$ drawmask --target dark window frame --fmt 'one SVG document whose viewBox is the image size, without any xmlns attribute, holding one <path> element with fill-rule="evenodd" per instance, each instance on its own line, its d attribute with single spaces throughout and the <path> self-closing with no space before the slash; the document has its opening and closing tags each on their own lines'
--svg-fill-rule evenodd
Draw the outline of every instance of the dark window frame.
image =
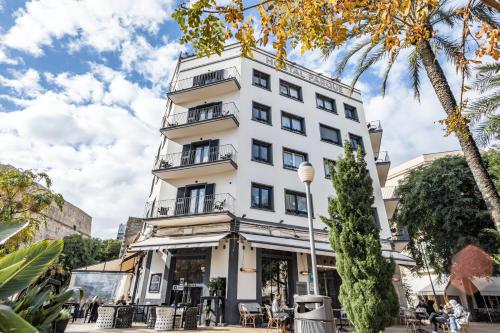
<svg viewBox="0 0 500 333">
<path fill-rule="evenodd" d="M 344 113 L 346 118 L 354 121 L 359 122 L 359 115 L 357 109 L 357 107 L 344 103 Z M 348 108 L 353 109 L 355 116 L 356 117 L 352 117 L 348 116 Z"/>
<path fill-rule="evenodd" d="M 255 209 L 270 211 L 274 211 L 274 187 L 269 185 L 264 184 L 255 182 L 251 182 L 250 204 L 250 208 Z M 259 190 L 266 189 L 268 192 L 269 207 L 262 206 L 262 204 L 260 201 L 259 205 L 254 205 L 253 198 L 253 189 L 255 188 L 259 188 Z M 262 195 L 259 195 L 260 198 L 262 198 Z"/>
<path fill-rule="evenodd" d="M 351 133 L 348 133 L 349 141 L 353 147 L 353 150 L 357 151 L 357 147 L 354 147 L 353 143 L 353 139 L 360 139 L 361 141 L 360 143 L 362 151 L 365 152 L 364 141 L 362 137 L 362 136 Z"/>
<path fill-rule="evenodd" d="M 316 106 L 317 108 L 325 111 L 331 113 L 339 115 L 338 114 L 335 99 L 329 97 L 318 93 L 316 93 Z M 333 109 L 331 110 L 329 110 L 326 108 L 318 105 L 318 99 L 323 99 L 328 100 L 331 102 Z"/>
<path fill-rule="evenodd" d="M 252 139 L 251 160 L 255 162 L 271 165 L 273 165 L 273 154 L 272 147 L 273 149 L 272 143 L 270 143 L 260 140 L 256 139 Z M 253 147 L 254 145 L 267 146 L 268 150 L 268 155 L 269 159 L 267 161 L 265 160 L 255 158 L 253 154 Z"/>
<path fill-rule="evenodd" d="M 253 68 L 252 79 L 252 85 L 253 85 L 260 88 L 271 91 L 271 75 L 267 73 L 254 69 Z M 267 76 L 267 86 L 263 86 L 263 85 L 255 83 L 254 79 L 256 75 L 257 73 L 257 76 L 262 75 Z"/>
<path fill-rule="evenodd" d="M 338 129 L 321 123 L 319 124 L 320 132 L 320 140 L 324 142 L 328 143 L 342 147 L 342 135 L 340 129 Z M 339 141 L 338 143 L 331 140 L 325 139 L 322 137 L 321 130 L 322 127 L 326 129 L 332 130 L 337 132 Z"/>
<path fill-rule="evenodd" d="M 303 102 L 303 100 L 302 87 L 284 80 L 280 79 L 279 84 L 279 91 L 280 95 L 297 101 Z M 289 93 L 290 87 L 292 87 L 296 89 L 298 93 L 298 98 L 294 97 Z M 281 89 L 282 85 L 284 85 L 288 87 L 288 92 L 287 94 L 283 93 Z"/>
<path fill-rule="evenodd" d="M 298 165 L 297 167 L 287 166 L 285 163 L 285 152 L 291 153 L 294 154 L 299 155 L 299 154 L 304 156 L 304 161 L 308 161 L 308 153 L 303 152 L 288 148 L 284 147 L 283 146 L 282 154 L 282 158 L 283 168 L 289 170 L 295 171 L 298 169 Z"/>
<path fill-rule="evenodd" d="M 332 159 L 327 158 L 323 158 L 323 167 L 326 179 L 331 179 L 331 174 L 328 174 L 327 172 L 326 163 L 332 163 L 332 164 L 335 169 L 336 165 L 336 161 Z"/>
<path fill-rule="evenodd" d="M 304 117 L 302 117 L 283 111 L 281 111 L 281 128 L 284 130 L 289 131 L 293 133 L 300 134 L 306 136 L 306 130 L 305 121 Z M 295 130 L 292 128 L 288 128 L 283 125 L 283 117 L 287 117 L 290 118 L 290 123 L 292 119 L 299 120 L 301 123 L 302 131 Z"/>
<path fill-rule="evenodd" d="M 252 120 L 260 123 L 270 125 L 272 126 L 272 110 L 270 106 L 260 103 L 253 101 L 252 102 Z M 258 108 L 259 106 L 262 107 L 267 108 L 268 116 L 268 121 L 263 120 L 254 116 L 254 109 L 257 105 Z"/>
<path fill-rule="evenodd" d="M 285 187 L 284 191 L 285 209 L 285 214 L 297 216 L 306 217 L 308 216 L 307 207 L 307 196 L 305 192 L 303 192 L 287 189 Z M 293 211 L 288 209 L 287 206 L 287 194 L 296 196 L 294 197 L 295 205 L 297 208 L 297 210 Z M 298 200 L 297 198 L 298 196 L 302 197 L 306 199 L 306 210 L 305 212 L 301 211 L 298 210 Z"/>
<path fill-rule="evenodd" d="M 151 293 L 160 293 L 162 281 L 162 273 L 154 273 L 156 274 L 151 274 L 148 287 L 148 292 Z M 158 284 L 158 287 L 153 289 L 152 288 L 153 277 L 159 277 L 159 282 L 154 282 Z"/>
</svg>

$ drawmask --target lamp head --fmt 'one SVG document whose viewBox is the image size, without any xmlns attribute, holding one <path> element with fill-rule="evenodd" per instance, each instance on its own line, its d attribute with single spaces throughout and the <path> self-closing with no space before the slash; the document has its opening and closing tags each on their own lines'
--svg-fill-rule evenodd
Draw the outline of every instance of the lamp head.
<svg viewBox="0 0 500 333">
<path fill-rule="evenodd" d="M 314 180 L 315 171 L 311 163 L 307 162 L 302 162 L 299 167 L 298 169 L 298 173 L 300 180 L 304 183 L 310 183 Z"/>
</svg>

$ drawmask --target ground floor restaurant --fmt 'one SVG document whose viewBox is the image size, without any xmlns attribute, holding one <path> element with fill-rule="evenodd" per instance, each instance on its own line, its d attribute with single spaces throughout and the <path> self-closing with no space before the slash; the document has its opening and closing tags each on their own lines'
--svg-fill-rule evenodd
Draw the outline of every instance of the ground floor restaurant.
<svg viewBox="0 0 500 333">
<path fill-rule="evenodd" d="M 231 324 L 237 324 L 239 320 L 238 304 L 271 304 L 273 297 L 278 294 L 283 305 L 293 306 L 293 295 L 303 295 L 312 290 L 309 247 L 307 231 L 280 227 L 274 227 L 249 223 L 227 224 L 160 229 L 152 236 L 131 246 L 129 251 L 145 253 L 136 269 L 129 294 L 135 304 L 163 304 L 177 306 L 198 306 L 202 312 L 205 307 L 217 307 L 222 315 L 216 320 Z M 334 254 L 329 245 L 326 233 L 318 233 L 316 244 L 320 293 L 331 297 L 334 309 L 341 309 L 338 297 L 341 280 L 336 270 Z M 386 256 L 395 256 L 400 254 L 386 250 Z M 410 258 L 401 257 L 397 260 L 404 260 Z"/>
</svg>

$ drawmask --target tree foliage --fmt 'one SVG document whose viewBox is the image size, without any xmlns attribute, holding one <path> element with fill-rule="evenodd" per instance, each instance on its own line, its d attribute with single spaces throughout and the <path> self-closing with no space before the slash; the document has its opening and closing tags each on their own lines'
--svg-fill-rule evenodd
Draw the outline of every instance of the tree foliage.
<svg viewBox="0 0 500 333">
<path fill-rule="evenodd" d="M 419 265 L 423 263 L 421 243 L 425 245 L 425 253 L 429 265 L 439 274 L 449 274 L 453 256 L 466 245 L 473 244 L 493 255 L 500 247 L 500 238 L 489 215 L 485 204 L 463 157 L 446 157 L 437 160 L 427 166 L 412 171 L 409 176 L 400 182 L 397 192 L 400 197 L 399 205 L 394 218 L 398 226 L 407 227 L 410 239 L 407 247 Z M 498 185 L 499 152 L 491 152 L 486 158 L 489 170 L 494 170 Z"/>
<path fill-rule="evenodd" d="M 393 261 L 388 261 L 382 257 L 378 229 L 374 222 L 374 213 L 373 206 L 374 202 L 372 180 L 367 169 L 364 154 L 360 148 L 355 155 L 351 145 L 347 140 L 345 146 L 345 157 L 340 158 L 336 164 L 336 168 L 331 168 L 333 185 L 337 196 L 329 197 L 329 210 L 330 218 L 321 217 L 323 221 L 330 226 L 330 241 L 336 254 L 336 266 L 342 281 L 339 298 L 357 332 L 362 333 L 373 333 L 383 331 L 385 327 L 390 326 L 398 312 L 399 306 L 397 296 L 392 282 L 395 266 Z"/>
<path fill-rule="evenodd" d="M 8 166 L 0 167 L 0 232 L 5 231 L 22 229 L 4 243 L 2 249 L 0 245 L 0 255 L 3 253 L 8 253 L 16 249 L 20 244 L 27 243 L 33 240 L 35 234 L 39 227 L 45 223 L 45 217 L 42 213 L 53 204 L 57 205 L 61 210 L 64 203 L 63 197 L 59 194 L 54 193 L 51 189 L 52 182 L 48 175 L 42 172 L 35 172 L 28 170 L 21 170 Z"/>
</svg>

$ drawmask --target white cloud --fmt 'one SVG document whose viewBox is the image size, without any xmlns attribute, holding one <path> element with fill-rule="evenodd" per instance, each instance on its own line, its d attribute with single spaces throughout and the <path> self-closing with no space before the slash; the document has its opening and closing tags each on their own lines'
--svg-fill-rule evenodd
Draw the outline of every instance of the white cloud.
<svg viewBox="0 0 500 333">
<path fill-rule="evenodd" d="M 19 60 L 14 58 L 12 58 L 6 53 L 4 49 L 0 48 L 0 64 L 5 63 L 3 64 L 11 65 L 15 65 L 19 63 Z M 1 9 L 0 11 L 1 13 Z"/>
<path fill-rule="evenodd" d="M 17 110 L 0 114 L 0 163 L 9 163 L 21 168 L 46 170 L 53 179 L 54 189 L 64 195 L 66 199 L 80 207 L 93 217 L 93 234 L 100 237 L 112 237 L 116 232 L 117 225 L 125 221 L 130 216 L 142 216 L 151 178 L 150 170 L 158 142 L 158 126 L 164 110 L 164 101 L 151 90 L 143 88 L 125 79 L 123 74 L 101 65 L 93 66 L 90 73 L 79 75 L 64 73 L 57 75 L 45 74 L 46 78 L 56 89 L 40 91 L 37 95 L 29 98 L 16 97 L 11 100 L 21 102 Z"/>
<path fill-rule="evenodd" d="M 24 72 L 13 70 L 12 69 L 11 74 L 12 78 L 8 78 L 4 76 L 0 75 L 0 84 L 13 90 L 18 94 L 30 96 L 34 96 L 38 94 L 42 88 L 39 83 L 40 77 L 39 73 L 35 70 L 30 68 Z"/>
<path fill-rule="evenodd" d="M 90 46 L 99 52 L 117 50 L 122 43 L 131 39 L 135 30 L 139 29 L 152 33 L 156 33 L 160 24 L 170 17 L 173 1 L 151 0 L 136 1 L 132 0 L 85 0 L 81 1 L 67 0 L 43 0 L 26 2 L 25 8 L 17 10 L 15 14 L 15 23 L 0 39 L 3 45 L 39 56 L 43 55 L 43 47 L 52 45 L 54 41 L 61 39 L 67 35 L 70 39 L 70 46 L 74 50 L 84 46 Z"/>
</svg>

